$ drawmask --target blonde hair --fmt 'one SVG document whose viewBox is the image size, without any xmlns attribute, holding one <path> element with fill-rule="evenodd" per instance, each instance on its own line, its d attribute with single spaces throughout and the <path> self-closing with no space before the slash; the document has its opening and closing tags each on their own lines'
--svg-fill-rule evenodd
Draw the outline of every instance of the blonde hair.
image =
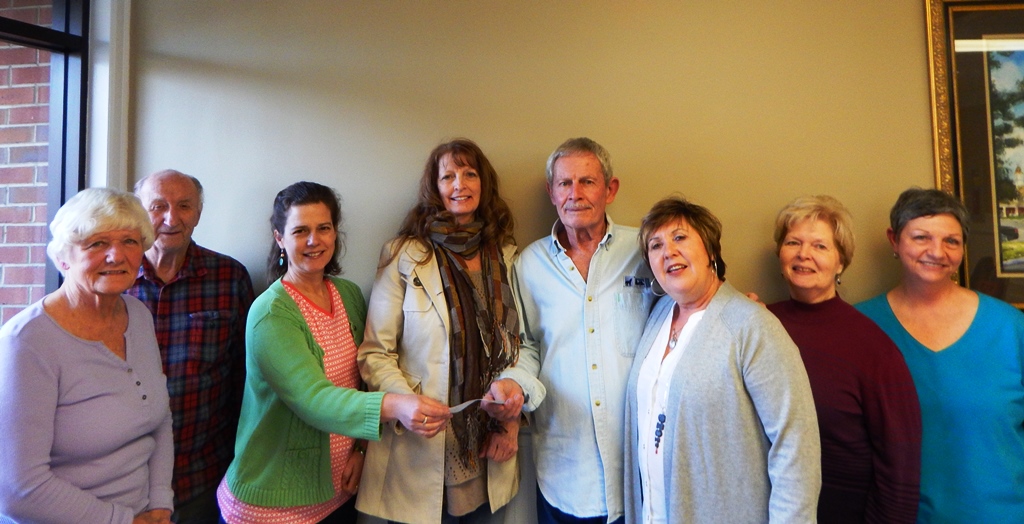
<svg viewBox="0 0 1024 524">
<path fill-rule="evenodd" d="M 789 230 L 796 224 L 805 220 L 820 220 L 828 224 L 832 229 L 835 244 L 840 256 L 840 262 L 844 268 L 848 268 L 853 258 L 855 247 L 855 240 L 852 228 L 852 218 L 846 207 L 836 198 L 827 195 L 800 196 L 781 209 L 776 218 L 774 237 L 776 244 L 776 256 L 780 253 L 783 242 Z"/>
</svg>

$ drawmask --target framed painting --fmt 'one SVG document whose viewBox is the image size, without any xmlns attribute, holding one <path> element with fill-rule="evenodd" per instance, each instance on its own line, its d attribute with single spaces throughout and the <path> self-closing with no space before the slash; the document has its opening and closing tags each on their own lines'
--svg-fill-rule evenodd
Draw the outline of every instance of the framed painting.
<svg viewBox="0 0 1024 524">
<path fill-rule="evenodd" d="M 1024 308 L 1024 2 L 926 0 L 933 110 L 934 149 L 937 187 L 959 197 L 967 207 L 971 216 L 965 258 L 960 277 L 964 285 Z"/>
</svg>

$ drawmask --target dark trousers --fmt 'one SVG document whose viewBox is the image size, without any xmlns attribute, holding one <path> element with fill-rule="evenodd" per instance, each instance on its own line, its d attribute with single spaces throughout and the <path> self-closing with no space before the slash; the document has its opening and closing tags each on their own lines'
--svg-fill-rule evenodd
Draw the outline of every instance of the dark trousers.
<svg viewBox="0 0 1024 524">
<path fill-rule="evenodd" d="M 217 485 L 212 488 L 202 493 L 191 500 L 183 504 L 176 504 L 175 510 L 171 517 L 171 521 L 177 524 L 216 524 L 219 520 L 220 513 L 216 497 Z"/>
<path fill-rule="evenodd" d="M 475 510 L 465 515 L 457 517 L 448 514 L 445 505 L 442 510 L 442 524 L 472 524 L 478 522 L 486 522 L 491 519 L 491 515 L 489 503 L 485 502 Z M 401 524 L 394 521 L 387 521 L 391 524 Z"/>
<path fill-rule="evenodd" d="M 321 521 L 322 524 L 356 524 L 357 514 L 356 508 L 355 507 L 356 497 L 354 494 L 348 501 Z"/>
</svg>

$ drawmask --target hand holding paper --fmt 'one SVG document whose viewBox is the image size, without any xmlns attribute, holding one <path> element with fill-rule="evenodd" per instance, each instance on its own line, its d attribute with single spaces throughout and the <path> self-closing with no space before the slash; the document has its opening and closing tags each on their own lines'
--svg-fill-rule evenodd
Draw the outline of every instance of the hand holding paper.
<svg viewBox="0 0 1024 524">
<path fill-rule="evenodd" d="M 491 417 L 504 422 L 515 420 L 519 418 L 524 401 L 523 389 L 512 379 L 501 379 L 492 383 L 488 391 L 483 397 L 482 407 Z"/>
</svg>

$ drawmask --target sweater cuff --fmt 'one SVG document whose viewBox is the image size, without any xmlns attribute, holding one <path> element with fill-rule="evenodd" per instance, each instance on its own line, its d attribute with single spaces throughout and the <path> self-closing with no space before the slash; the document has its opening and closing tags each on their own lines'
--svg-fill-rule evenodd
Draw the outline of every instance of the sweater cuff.
<svg viewBox="0 0 1024 524">
<path fill-rule="evenodd" d="M 172 489 L 168 487 L 169 488 L 159 488 L 151 489 L 149 506 L 145 510 L 162 509 L 174 510 L 173 499 L 174 494 Z"/>
<path fill-rule="evenodd" d="M 368 440 L 379 441 L 382 435 L 381 424 L 381 415 L 383 399 L 386 393 L 379 391 L 377 392 L 365 392 L 368 396 L 365 404 L 364 419 L 361 436 L 356 438 L 362 438 Z"/>
</svg>

